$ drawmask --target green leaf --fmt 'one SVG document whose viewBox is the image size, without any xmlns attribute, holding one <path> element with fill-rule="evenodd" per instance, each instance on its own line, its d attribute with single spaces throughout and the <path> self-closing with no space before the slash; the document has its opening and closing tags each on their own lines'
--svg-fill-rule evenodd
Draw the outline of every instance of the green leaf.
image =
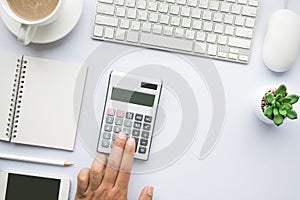
<svg viewBox="0 0 300 200">
<path fill-rule="evenodd" d="M 268 93 L 268 95 L 267 93 L 265 98 L 267 103 L 270 104 L 271 104 L 274 99 L 275 99 L 272 93 Z"/>
<path fill-rule="evenodd" d="M 276 101 L 278 102 L 283 96 L 281 94 L 277 94 L 279 95 L 276 95 L 275 100 Z"/>
<path fill-rule="evenodd" d="M 297 115 L 296 111 L 291 109 L 292 110 L 287 111 L 287 117 L 293 120 L 293 119 L 297 119 Z"/>
<path fill-rule="evenodd" d="M 279 109 L 279 114 L 285 116 L 287 115 L 287 111 L 283 109 Z"/>
<path fill-rule="evenodd" d="M 284 98 L 283 98 L 282 102 L 285 103 L 290 103 L 291 99 L 292 98 L 286 97 Z"/>
<path fill-rule="evenodd" d="M 290 94 L 292 95 L 287 95 L 289 96 L 287 97 L 291 99 L 289 103 L 292 104 L 294 104 L 298 102 L 299 98 L 299 96 L 294 94 Z"/>
<path fill-rule="evenodd" d="M 284 107 L 286 111 L 287 109 L 287 111 L 292 109 L 292 106 L 288 103 L 284 103 Z"/>
<path fill-rule="evenodd" d="M 264 110 L 264 115 L 268 117 L 271 117 L 273 113 L 273 107 L 269 106 Z"/>
<path fill-rule="evenodd" d="M 285 85 L 283 84 L 281 85 L 280 85 L 278 89 L 276 91 L 276 96 L 280 94 L 282 97 L 286 95 L 286 91 L 287 89 Z"/>
<path fill-rule="evenodd" d="M 274 116 L 280 115 L 279 114 L 279 112 L 277 108 L 275 108 L 277 107 L 273 108 L 273 112 Z"/>
<path fill-rule="evenodd" d="M 276 107 L 279 108 L 281 107 L 281 104 L 278 102 L 276 102 Z"/>
<path fill-rule="evenodd" d="M 273 120 L 276 125 L 278 126 L 282 124 L 283 122 L 283 117 L 280 115 L 276 115 L 278 116 L 275 116 Z"/>
</svg>

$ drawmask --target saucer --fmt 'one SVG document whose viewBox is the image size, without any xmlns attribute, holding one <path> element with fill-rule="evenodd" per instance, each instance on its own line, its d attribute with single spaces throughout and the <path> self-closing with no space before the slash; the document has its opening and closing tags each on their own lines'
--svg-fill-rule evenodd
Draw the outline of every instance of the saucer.
<svg viewBox="0 0 300 200">
<path fill-rule="evenodd" d="M 39 27 L 31 43 L 41 44 L 50 43 L 58 40 L 62 38 L 68 34 L 75 26 L 79 20 L 82 11 L 84 0 L 66 0 L 65 5 L 60 16 L 52 23 L 42 27 Z M 18 33 L 20 24 L 12 19 L 3 11 L 1 5 L 0 7 L 0 14 L 3 21 L 7 28 L 15 35 Z"/>
</svg>

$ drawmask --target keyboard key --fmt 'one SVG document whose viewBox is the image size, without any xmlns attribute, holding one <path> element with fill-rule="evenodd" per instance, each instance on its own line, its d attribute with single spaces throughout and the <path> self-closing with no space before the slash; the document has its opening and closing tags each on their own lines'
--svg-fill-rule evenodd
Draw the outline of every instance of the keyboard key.
<svg viewBox="0 0 300 200">
<path fill-rule="evenodd" d="M 124 4 L 124 0 L 114 0 L 114 2 L 116 5 L 123 6 Z"/>
<path fill-rule="evenodd" d="M 255 24 L 255 19 L 253 18 L 247 17 L 246 19 L 245 26 L 250 28 L 254 28 Z"/>
<path fill-rule="evenodd" d="M 191 17 L 193 18 L 200 19 L 201 15 L 201 10 L 197 8 L 193 8 L 192 10 Z"/>
<path fill-rule="evenodd" d="M 121 29 L 117 29 L 115 38 L 118 40 L 124 40 L 125 38 L 125 30 Z"/>
<path fill-rule="evenodd" d="M 106 139 L 110 139 L 111 137 L 111 133 L 105 132 L 103 134 L 103 138 Z"/>
<path fill-rule="evenodd" d="M 238 60 L 238 55 L 236 54 L 229 53 L 228 56 L 228 58 L 236 60 L 237 58 Z"/>
<path fill-rule="evenodd" d="M 129 27 L 130 21 L 127 19 L 121 19 L 120 23 L 120 27 L 123 28 L 128 29 Z"/>
<path fill-rule="evenodd" d="M 217 45 L 208 45 L 208 47 L 207 54 L 212 56 L 216 56 L 217 54 Z"/>
<path fill-rule="evenodd" d="M 141 34 L 141 38 L 140 40 L 141 44 L 145 44 L 168 48 L 181 50 L 188 51 L 192 51 L 193 43 L 192 41 L 187 41 L 175 38 L 164 37 L 162 36 L 145 33 L 143 33 Z"/>
<path fill-rule="evenodd" d="M 106 124 L 104 127 L 104 131 L 109 132 L 113 131 L 112 130 L 112 125 L 110 125 Z"/>
<path fill-rule="evenodd" d="M 199 5 L 200 9 L 201 8 L 207 9 L 208 7 L 208 0 L 200 0 Z"/>
<path fill-rule="evenodd" d="M 196 40 L 199 41 L 205 41 L 206 37 L 206 33 L 202 32 L 197 32 L 196 35 Z"/>
<path fill-rule="evenodd" d="M 112 136 L 112 140 L 114 141 L 116 139 L 117 135 L 117 133 L 113 133 Z"/>
<path fill-rule="evenodd" d="M 126 0 L 125 6 L 126 5 L 128 7 L 134 8 L 135 6 L 135 2 L 136 4 L 135 0 Z"/>
<path fill-rule="evenodd" d="M 104 28 L 103 26 L 95 25 L 94 32 L 94 36 L 102 37 L 103 36 L 103 32 Z"/>
<path fill-rule="evenodd" d="M 141 137 L 145 138 L 149 138 L 150 134 L 148 131 L 142 131 L 142 133 Z"/>
<path fill-rule="evenodd" d="M 176 17 L 172 16 L 170 20 L 170 24 L 174 26 L 179 26 L 180 22 L 180 18 L 178 17 Z"/>
<path fill-rule="evenodd" d="M 123 122 L 123 120 L 124 119 L 120 118 L 117 117 L 115 121 L 115 124 L 121 126 L 122 126 Z"/>
<path fill-rule="evenodd" d="M 215 43 L 216 41 L 216 37 L 218 37 L 214 34 L 208 34 L 207 37 L 207 42 L 210 43 Z"/>
<path fill-rule="evenodd" d="M 177 5 L 171 5 L 170 10 L 170 14 L 177 15 L 179 14 L 179 9 L 181 8 Z"/>
<path fill-rule="evenodd" d="M 126 119 L 133 119 L 134 114 L 131 112 L 126 112 Z"/>
<path fill-rule="evenodd" d="M 106 27 L 104 33 L 104 37 L 106 38 L 113 39 L 114 37 L 114 29 L 109 27 Z"/>
<path fill-rule="evenodd" d="M 249 56 L 245 55 L 240 55 L 239 58 L 239 60 L 243 61 L 248 62 Z"/>
<path fill-rule="evenodd" d="M 135 140 L 135 151 L 136 153 L 137 149 L 139 142 L 139 138 L 133 137 Z"/>
<path fill-rule="evenodd" d="M 147 115 L 146 115 L 144 119 L 145 122 L 150 123 L 152 122 L 152 117 Z"/>
<path fill-rule="evenodd" d="M 211 1 L 210 4 L 210 10 L 218 11 L 219 9 L 219 2 L 217 1 Z"/>
<path fill-rule="evenodd" d="M 258 8 L 254 7 L 243 6 L 242 9 L 242 15 L 253 17 L 257 16 L 256 15 L 257 9 Z"/>
<path fill-rule="evenodd" d="M 228 45 L 233 47 L 237 47 L 246 49 L 250 49 L 251 45 L 251 40 L 244 39 L 234 38 L 229 38 Z"/>
<path fill-rule="evenodd" d="M 111 4 L 113 3 L 113 0 L 99 0 L 99 2 Z"/>
<path fill-rule="evenodd" d="M 142 124 L 139 122 L 134 122 L 134 128 L 139 129 L 141 128 Z"/>
<path fill-rule="evenodd" d="M 139 147 L 139 151 L 137 151 L 141 154 L 145 154 L 147 150 L 147 148 L 145 147 Z"/>
<path fill-rule="evenodd" d="M 134 136 L 139 137 L 140 135 L 140 130 L 133 129 L 132 134 Z"/>
<path fill-rule="evenodd" d="M 163 34 L 168 36 L 172 36 L 173 32 L 173 27 L 169 26 L 165 26 L 163 29 Z"/>
<path fill-rule="evenodd" d="M 235 19 L 235 25 L 242 26 L 244 25 L 245 18 L 241 16 L 237 16 Z"/>
<path fill-rule="evenodd" d="M 99 4 L 97 7 L 97 13 L 109 15 L 114 15 L 115 11 L 115 7 L 111 5 L 103 4 Z"/>
<path fill-rule="evenodd" d="M 236 14 L 240 14 L 241 12 L 241 6 L 236 4 L 233 4 L 232 6 L 231 13 Z"/>
<path fill-rule="evenodd" d="M 248 38 L 252 38 L 253 34 L 253 30 L 252 29 L 244 28 L 239 28 L 239 26 L 236 30 L 236 36 Z"/>
<path fill-rule="evenodd" d="M 121 17 L 125 17 L 126 13 L 126 9 L 121 7 L 118 7 L 116 11 L 116 16 Z"/>
<path fill-rule="evenodd" d="M 153 1 L 149 1 L 148 4 L 148 9 L 151 11 L 156 11 L 157 9 L 157 2 Z"/>
<path fill-rule="evenodd" d="M 205 54 L 206 52 L 207 44 L 206 43 L 196 42 L 195 45 L 194 50 L 196 53 Z"/>
<path fill-rule="evenodd" d="M 147 5 L 147 1 L 143 0 L 138 0 L 137 3 L 137 8 L 145 10 Z"/>
<path fill-rule="evenodd" d="M 230 3 L 228 3 L 222 2 L 221 5 L 221 9 L 219 9 L 223 12 L 229 13 L 230 11 L 230 5 L 231 7 Z"/>
<path fill-rule="evenodd" d="M 107 148 L 109 147 L 110 143 L 110 141 L 105 139 L 103 139 L 101 143 L 101 146 Z"/>
<path fill-rule="evenodd" d="M 148 140 L 142 139 L 140 141 L 140 145 L 143 146 L 147 146 L 148 144 Z"/>
<path fill-rule="evenodd" d="M 97 24 L 109 26 L 116 27 L 118 26 L 118 18 L 115 18 L 110 16 L 96 15 L 96 18 L 95 23 Z"/>
</svg>

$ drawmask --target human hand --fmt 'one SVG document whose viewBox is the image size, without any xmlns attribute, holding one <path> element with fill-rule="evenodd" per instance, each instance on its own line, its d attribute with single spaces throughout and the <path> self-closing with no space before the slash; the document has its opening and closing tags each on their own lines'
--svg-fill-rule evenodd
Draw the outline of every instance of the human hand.
<svg viewBox="0 0 300 200">
<path fill-rule="evenodd" d="M 92 164 L 91 169 L 85 168 L 80 171 L 77 178 L 78 179 L 76 197 L 75 195 L 75 200 L 127 200 L 128 187 L 135 149 L 135 141 L 133 138 L 129 138 L 126 142 L 126 135 L 123 133 L 119 133 L 115 140 L 114 145 L 112 149 L 107 162 L 106 156 L 100 153 L 94 160 Z M 153 187 L 145 186 L 140 195 L 139 200 L 152 200 Z"/>
</svg>

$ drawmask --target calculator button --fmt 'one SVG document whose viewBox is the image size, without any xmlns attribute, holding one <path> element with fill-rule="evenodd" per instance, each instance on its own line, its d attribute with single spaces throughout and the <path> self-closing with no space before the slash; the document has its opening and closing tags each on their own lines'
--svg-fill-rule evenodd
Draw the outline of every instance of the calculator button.
<svg viewBox="0 0 300 200">
<path fill-rule="evenodd" d="M 138 121 L 142 121 L 143 119 L 143 115 L 141 114 L 136 114 L 135 116 L 135 120 Z"/>
<path fill-rule="evenodd" d="M 105 132 L 103 134 L 103 138 L 106 139 L 110 139 L 111 137 L 111 133 Z"/>
<path fill-rule="evenodd" d="M 114 126 L 114 132 L 117 133 L 121 132 L 121 127 L 119 126 Z"/>
<path fill-rule="evenodd" d="M 132 127 L 132 123 L 134 123 L 130 120 L 127 120 L 127 118 L 124 122 L 124 126 L 127 127 Z"/>
<path fill-rule="evenodd" d="M 145 138 L 149 138 L 150 133 L 146 131 L 142 131 L 142 137 Z"/>
<path fill-rule="evenodd" d="M 123 120 L 124 119 L 120 118 L 117 117 L 115 121 L 115 124 L 121 126 L 122 126 L 123 122 Z"/>
<path fill-rule="evenodd" d="M 140 141 L 140 145 L 145 146 L 149 145 L 148 144 L 148 140 L 142 139 Z"/>
<path fill-rule="evenodd" d="M 110 147 L 112 148 L 114 144 L 114 141 L 112 141 Z"/>
<path fill-rule="evenodd" d="M 116 139 L 117 133 L 113 133 L 112 138 L 113 141 Z"/>
<path fill-rule="evenodd" d="M 131 112 L 126 112 L 126 118 L 129 119 L 133 119 L 134 114 Z"/>
<path fill-rule="evenodd" d="M 113 131 L 112 130 L 112 125 L 110 125 L 106 124 L 104 127 L 104 131 L 109 132 Z"/>
<path fill-rule="evenodd" d="M 123 132 L 127 135 L 130 135 L 131 131 L 131 129 L 129 128 L 123 128 Z"/>
<path fill-rule="evenodd" d="M 109 108 L 107 110 L 107 115 L 112 116 L 116 115 L 115 114 L 115 109 Z"/>
<path fill-rule="evenodd" d="M 146 130 L 150 130 L 151 129 L 151 125 L 146 123 L 143 124 L 143 129 Z"/>
<path fill-rule="evenodd" d="M 101 146 L 107 148 L 108 148 L 110 144 L 109 140 L 107 140 L 103 139 L 101 143 Z"/>
<path fill-rule="evenodd" d="M 124 112 L 124 111 L 119 110 L 116 112 L 116 116 L 122 118 L 124 118 L 125 113 Z"/>
<path fill-rule="evenodd" d="M 152 118 L 153 117 L 149 116 L 146 115 L 144 119 L 145 122 L 150 123 L 152 122 Z"/>
<path fill-rule="evenodd" d="M 135 140 L 135 153 L 137 151 L 138 141 L 139 143 L 139 138 L 133 137 Z"/>
<path fill-rule="evenodd" d="M 140 129 L 142 125 L 140 122 L 134 122 L 134 128 Z"/>
<path fill-rule="evenodd" d="M 139 151 L 138 152 L 142 154 L 145 154 L 147 149 L 145 148 L 147 147 L 139 147 Z"/>
<path fill-rule="evenodd" d="M 109 124 L 113 124 L 114 119 L 115 118 L 111 116 L 107 116 L 106 119 L 106 123 Z"/>
<path fill-rule="evenodd" d="M 136 137 L 140 136 L 140 131 L 135 129 L 133 129 L 132 134 L 134 136 L 138 136 Z"/>
</svg>

